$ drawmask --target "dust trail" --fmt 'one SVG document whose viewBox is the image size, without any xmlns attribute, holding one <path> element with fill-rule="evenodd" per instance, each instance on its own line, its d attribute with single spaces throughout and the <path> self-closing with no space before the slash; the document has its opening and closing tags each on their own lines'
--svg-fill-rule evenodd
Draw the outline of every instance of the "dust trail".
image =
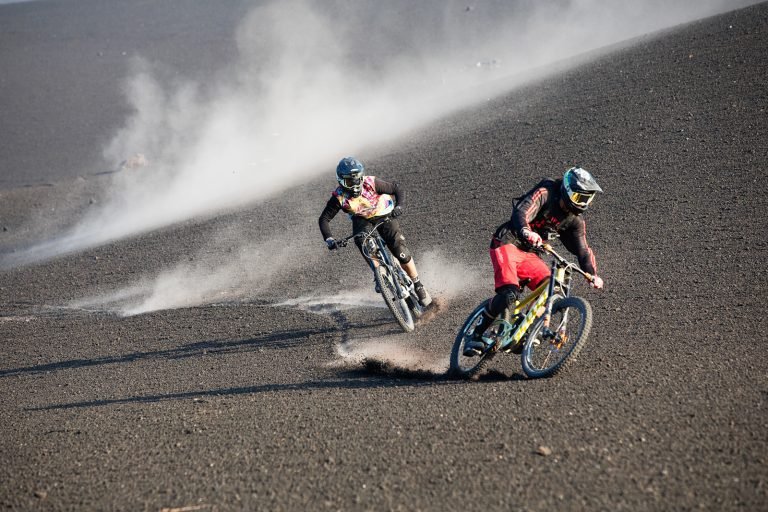
<svg viewBox="0 0 768 512">
<path fill-rule="evenodd" d="M 71 226 L 48 239 L 35 241 L 0 260 L 0 268 L 38 262 L 193 218 L 249 205 L 329 171 L 338 158 L 389 140 L 450 112 L 507 91 L 557 62 L 575 65 L 577 55 L 645 33 L 748 4 L 753 0 L 671 0 L 491 1 L 472 4 L 455 0 L 424 5 L 407 1 L 365 2 L 285 0 L 262 4 L 245 17 L 236 34 L 239 55 L 231 67 L 220 70 L 204 84 L 165 74 L 162 64 L 137 60 L 125 88 L 133 114 L 104 151 L 107 169 L 136 153 L 146 155 L 148 166 L 115 174 L 108 194 Z M 474 87 L 485 84 L 481 94 Z"/>
<path fill-rule="evenodd" d="M 304 268 L 325 251 L 319 246 L 302 244 L 302 236 L 277 236 L 265 241 L 238 246 L 242 238 L 233 227 L 230 231 L 223 231 L 187 261 L 179 262 L 156 275 L 143 277 L 130 284 L 114 290 L 71 301 L 66 307 L 115 312 L 125 317 L 155 311 L 237 300 L 264 292 L 282 275 Z M 331 314 L 353 308 L 386 308 L 385 304 L 371 284 L 364 287 L 330 293 L 319 291 L 277 302 L 276 306 L 288 306 L 322 314 Z M 433 291 L 443 297 L 451 297 L 463 290 L 477 286 L 479 275 L 460 263 L 450 262 L 434 249 L 423 255 L 422 275 L 434 281 Z"/>
<path fill-rule="evenodd" d="M 299 268 L 316 256 L 305 247 L 294 247 L 293 238 L 276 238 L 263 242 L 258 242 L 242 246 L 229 253 L 227 246 L 218 239 L 192 258 L 192 262 L 181 262 L 151 278 L 145 277 L 123 288 L 73 301 L 67 307 L 113 311 L 125 317 L 160 310 L 186 307 L 235 300 L 265 291 L 283 273 Z M 232 239 L 231 233 L 225 238 Z"/>
<path fill-rule="evenodd" d="M 352 340 L 336 345 L 336 351 L 340 358 L 329 366 L 347 368 L 358 368 L 363 367 L 380 372 L 412 377 L 429 378 L 439 377 L 445 375 L 449 366 L 448 358 L 444 356 L 436 358 L 434 354 L 419 349 L 407 335 L 402 335 L 380 339 Z"/>
<path fill-rule="evenodd" d="M 370 287 L 351 290 L 334 294 L 326 294 L 318 292 L 296 298 L 285 300 L 274 305 L 279 306 L 287 306 L 322 314 L 330 314 L 355 308 L 363 307 L 368 308 L 385 308 L 386 306 L 380 296 Z"/>
<path fill-rule="evenodd" d="M 432 249 L 418 256 L 421 281 L 426 284 L 434 298 L 442 303 L 460 294 L 481 288 L 487 285 L 488 278 L 482 271 L 471 268 L 459 262 L 452 262 L 442 255 L 438 249 Z M 277 303 L 276 306 L 288 306 L 318 313 L 330 314 L 355 308 L 364 307 L 382 308 L 386 307 L 380 295 L 374 292 L 372 282 L 370 286 L 348 290 L 342 290 L 332 294 L 322 291 L 317 291 Z"/>
<path fill-rule="evenodd" d="M 448 355 L 437 356 L 414 345 L 413 337 L 407 334 L 398 334 L 381 338 L 367 339 L 347 339 L 335 346 L 339 359 L 331 363 L 332 366 L 351 368 L 364 368 L 369 371 L 407 378 L 432 379 L 444 377 L 449 367 Z M 464 293 L 477 289 L 485 285 L 482 271 L 468 267 L 457 262 L 452 262 L 442 255 L 439 250 L 433 249 L 419 255 L 418 259 L 421 278 L 429 288 L 440 311 L 446 310 L 446 302 Z M 429 310 L 418 323 L 431 321 Z"/>
</svg>

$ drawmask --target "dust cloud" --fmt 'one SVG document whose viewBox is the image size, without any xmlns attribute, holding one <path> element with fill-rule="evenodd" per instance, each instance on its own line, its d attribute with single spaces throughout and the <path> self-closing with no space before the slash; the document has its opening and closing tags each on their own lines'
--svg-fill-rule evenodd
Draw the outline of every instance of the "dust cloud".
<svg viewBox="0 0 768 512">
<path fill-rule="evenodd" d="M 117 173 L 105 198 L 74 225 L 55 236 L 4 258 L 3 267 L 41 261 L 201 216 L 248 205 L 330 171 L 340 156 L 363 153 L 365 148 L 393 138 L 470 103 L 485 100 L 541 73 L 549 64 L 571 62 L 580 54 L 656 30 L 751 3 L 747 0 L 645 1 L 590 0 L 437 2 L 352 2 L 340 0 L 318 3 L 290 0 L 258 6 L 243 21 L 235 33 L 239 54 L 234 63 L 203 84 L 164 75 L 161 64 L 137 60 L 124 90 L 134 112 L 103 153 L 111 168 L 132 155 L 146 155 L 148 165 L 133 172 Z M 488 86 L 478 94 L 477 85 Z"/>
</svg>

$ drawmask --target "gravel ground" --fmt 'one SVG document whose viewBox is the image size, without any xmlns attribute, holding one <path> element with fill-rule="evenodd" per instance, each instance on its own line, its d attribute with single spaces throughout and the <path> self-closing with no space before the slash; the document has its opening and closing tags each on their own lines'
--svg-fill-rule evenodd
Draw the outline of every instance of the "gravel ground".
<svg viewBox="0 0 768 512">
<path fill-rule="evenodd" d="M 768 510 L 768 428 L 765 341 L 768 238 L 762 221 L 744 222 L 768 206 L 763 189 L 768 135 L 768 4 L 764 3 L 638 39 L 635 44 L 458 113 L 362 156 L 373 174 L 397 178 L 411 195 L 402 223 L 440 310 L 407 335 L 400 333 L 370 287 L 370 278 L 355 251 L 327 254 L 316 232 L 316 218 L 333 184 L 331 176 L 300 189 L 317 208 L 304 213 L 276 199 L 243 210 L 192 221 L 41 264 L 0 270 L 0 429 L 0 505 L 11 510 L 606 510 Z M 607 288 L 600 294 L 581 284 L 576 290 L 593 304 L 596 324 L 575 366 L 554 379 L 525 380 L 517 358 L 499 356 L 476 382 L 456 382 L 443 377 L 456 329 L 473 307 L 491 293 L 492 277 L 486 249 L 491 232 L 510 212 L 510 201 L 543 176 L 556 174 L 575 161 L 594 171 L 605 191 L 588 214 L 589 234 Z M 278 254 L 285 264 L 258 277 L 259 288 L 219 290 L 217 298 L 131 316 L 118 315 L 120 299 L 85 302 L 83 298 L 126 289 L 140 277 L 159 273 L 174 261 L 226 260 L 241 240 L 277 236 L 287 228 L 311 241 L 304 254 Z M 82 145 L 91 133 L 75 129 L 46 149 L 23 148 L 35 177 L 7 173 L 0 196 L 0 247 L 7 254 L 24 241 L 28 219 L 87 209 L 106 177 L 45 170 L 48 163 L 77 158 L 65 147 Z M 225 34 L 238 6 L 211 10 L 212 24 Z M 117 105 L 93 123 L 106 132 L 126 114 Z M 341 234 L 349 227 L 339 218 L 333 226 Z"/>
</svg>

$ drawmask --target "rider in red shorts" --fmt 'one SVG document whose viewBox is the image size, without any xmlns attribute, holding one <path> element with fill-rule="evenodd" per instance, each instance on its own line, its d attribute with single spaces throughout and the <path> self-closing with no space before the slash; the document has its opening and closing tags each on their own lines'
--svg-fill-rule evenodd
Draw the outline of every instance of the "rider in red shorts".
<svg viewBox="0 0 768 512">
<path fill-rule="evenodd" d="M 578 167 L 572 167 L 566 171 L 561 180 L 544 179 L 515 203 L 510 220 L 498 227 L 490 243 L 490 255 L 494 270 L 495 287 L 496 295 L 486 304 L 481 322 L 475 330 L 472 339 L 465 345 L 464 356 L 480 355 L 487 347 L 481 335 L 505 308 L 513 306 L 520 297 L 522 280 L 532 291 L 550 276 L 550 268 L 533 250 L 549 238 L 550 233 L 558 233 L 565 248 L 577 256 L 580 268 L 594 276 L 591 286 L 601 290 L 604 282 L 596 274 L 596 263 L 594 255 L 586 240 L 586 225 L 582 215 L 597 194 L 603 191 L 590 173 Z"/>
</svg>

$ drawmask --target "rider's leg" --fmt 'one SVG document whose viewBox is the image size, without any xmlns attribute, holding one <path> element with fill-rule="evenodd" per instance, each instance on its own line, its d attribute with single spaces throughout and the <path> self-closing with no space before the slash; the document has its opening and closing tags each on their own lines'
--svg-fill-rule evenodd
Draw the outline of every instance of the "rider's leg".
<svg viewBox="0 0 768 512">
<path fill-rule="evenodd" d="M 496 295 L 486 303 L 485 307 L 482 312 L 482 317 L 481 321 L 475 329 L 474 337 L 479 340 L 484 332 L 490 325 L 496 317 L 497 317 L 506 309 L 514 306 L 520 295 L 520 288 L 516 285 L 511 284 L 504 285 L 496 290 Z"/>
<path fill-rule="evenodd" d="M 400 230 L 399 223 L 393 219 L 380 227 L 380 232 L 385 242 L 392 253 L 398 260 L 405 271 L 414 283 L 414 289 L 422 306 L 426 306 L 430 305 L 432 301 L 431 297 L 424 287 L 420 280 L 414 260 L 405 242 L 405 238 Z"/>
<path fill-rule="evenodd" d="M 416 293 L 422 306 L 426 307 L 430 305 L 432 301 L 430 294 L 426 290 L 420 280 L 413 257 L 409 261 L 405 263 L 401 263 L 401 265 L 413 282 L 414 286 L 414 290 Z"/>
<path fill-rule="evenodd" d="M 508 308 L 513 307 L 520 298 L 522 292 L 519 281 L 527 282 L 530 289 L 535 289 L 545 279 L 550 276 L 550 269 L 536 254 L 523 251 L 513 245 L 509 244 L 491 250 L 491 258 L 494 268 L 495 288 L 496 294 L 488 303 L 486 307 L 487 315 L 495 318 Z"/>
<path fill-rule="evenodd" d="M 528 287 L 532 290 L 536 289 L 544 280 L 550 277 L 550 267 L 539 256 L 534 253 L 524 253 L 524 256 L 517 266 L 517 273 L 520 280 L 528 280 Z"/>
<path fill-rule="evenodd" d="M 486 309 L 489 315 L 493 317 L 496 317 L 502 313 L 505 309 L 514 307 L 515 304 L 519 299 L 521 291 L 518 285 L 508 284 L 496 289 L 496 294 L 487 304 Z"/>
<path fill-rule="evenodd" d="M 511 244 L 500 244 L 492 242 L 489 252 L 494 271 L 494 278 L 496 295 L 486 303 L 480 323 L 476 326 L 471 339 L 465 343 L 463 355 L 470 357 L 481 354 L 486 348 L 486 342 L 482 339 L 483 334 L 497 316 L 508 306 L 513 305 L 519 294 L 519 280 L 517 274 L 517 263 L 520 259 L 522 251 Z"/>
</svg>

